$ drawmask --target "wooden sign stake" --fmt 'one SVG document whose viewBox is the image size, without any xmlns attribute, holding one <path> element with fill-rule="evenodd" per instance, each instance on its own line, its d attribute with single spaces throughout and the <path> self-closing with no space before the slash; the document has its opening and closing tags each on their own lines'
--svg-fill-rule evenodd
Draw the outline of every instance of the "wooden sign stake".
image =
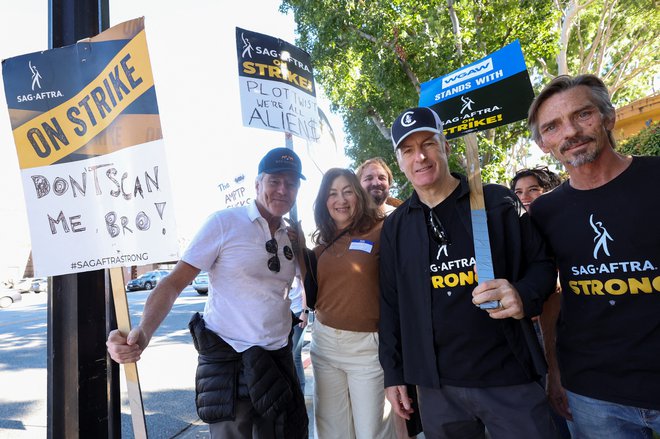
<svg viewBox="0 0 660 439">
<path fill-rule="evenodd" d="M 142 439 L 147 439 L 147 435 L 146 422 L 140 385 L 137 367 L 137 363 L 127 363 L 122 365 L 125 372 L 133 429 L 135 438 Z M 124 280 L 122 268 L 110 268 L 110 275 L 112 292 L 114 300 L 116 317 L 117 317 L 118 328 L 122 334 L 127 335 L 131 329 L 131 325 L 127 299 L 124 284 Z"/>
<path fill-rule="evenodd" d="M 470 192 L 470 203 L 473 234 L 473 240 L 475 252 L 476 267 L 479 282 L 495 279 L 494 278 L 492 259 L 483 191 L 478 153 L 478 147 L 476 133 L 471 133 L 464 136 L 466 147 L 467 175 Z M 495 301 L 482 304 L 488 307 L 496 307 L 498 302 Z"/>
</svg>

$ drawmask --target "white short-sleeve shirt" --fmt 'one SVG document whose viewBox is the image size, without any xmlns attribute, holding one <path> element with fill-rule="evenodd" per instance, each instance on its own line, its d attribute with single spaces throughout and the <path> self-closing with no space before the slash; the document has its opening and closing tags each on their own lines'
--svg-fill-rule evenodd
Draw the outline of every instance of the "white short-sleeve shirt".
<svg viewBox="0 0 660 439">
<path fill-rule="evenodd" d="M 267 222 L 259 213 L 256 202 L 245 206 L 218 211 L 211 215 L 193 239 L 181 259 L 194 267 L 209 272 L 209 290 L 204 312 L 204 323 L 239 353 L 253 346 L 259 346 L 268 350 L 274 350 L 285 347 L 292 324 L 288 291 L 295 274 L 295 257 L 283 221 L 274 236 L 278 244 L 277 255 L 280 261 L 280 271 L 276 273 L 268 269 L 268 260 L 274 255 L 267 252 L 265 244 L 271 237 Z"/>
</svg>

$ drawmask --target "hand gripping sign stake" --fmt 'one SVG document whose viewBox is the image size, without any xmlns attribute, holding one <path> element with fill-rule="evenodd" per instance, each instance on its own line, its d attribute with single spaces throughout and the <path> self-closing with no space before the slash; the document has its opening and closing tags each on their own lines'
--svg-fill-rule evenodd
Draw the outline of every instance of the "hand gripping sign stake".
<svg viewBox="0 0 660 439">
<path fill-rule="evenodd" d="M 471 216 L 473 231 L 473 241 L 475 252 L 476 268 L 479 282 L 495 279 L 494 276 L 485 205 L 483 194 L 483 188 L 481 178 L 476 133 L 471 133 L 464 136 L 466 147 L 467 175 L 470 192 L 470 200 Z M 499 301 L 489 301 L 478 305 L 482 309 L 492 309 L 499 307 Z"/>
<path fill-rule="evenodd" d="M 147 434 L 146 423 L 137 367 L 137 363 L 127 363 L 122 365 L 125 372 L 134 436 L 140 439 L 147 439 Z M 131 331 L 131 325 L 125 288 L 122 268 L 110 268 L 111 287 L 113 295 L 118 326 L 119 331 L 126 336 Z"/>
</svg>

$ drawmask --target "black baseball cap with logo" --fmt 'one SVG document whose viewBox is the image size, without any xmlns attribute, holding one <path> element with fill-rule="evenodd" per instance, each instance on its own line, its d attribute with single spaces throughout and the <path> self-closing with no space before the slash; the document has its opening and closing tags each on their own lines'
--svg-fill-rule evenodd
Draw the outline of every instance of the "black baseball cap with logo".
<svg viewBox="0 0 660 439">
<path fill-rule="evenodd" d="M 262 173 L 273 174 L 285 172 L 291 172 L 301 179 L 306 180 L 306 179 L 302 173 L 302 166 L 301 161 L 297 154 L 292 149 L 281 147 L 270 150 L 261 160 L 258 167 L 258 174 Z"/>
<path fill-rule="evenodd" d="M 415 107 L 403 111 L 395 120 L 391 129 L 391 136 L 395 152 L 402 141 L 411 134 L 416 132 L 425 131 L 441 134 L 443 133 L 443 125 L 437 113 L 429 107 Z"/>
</svg>

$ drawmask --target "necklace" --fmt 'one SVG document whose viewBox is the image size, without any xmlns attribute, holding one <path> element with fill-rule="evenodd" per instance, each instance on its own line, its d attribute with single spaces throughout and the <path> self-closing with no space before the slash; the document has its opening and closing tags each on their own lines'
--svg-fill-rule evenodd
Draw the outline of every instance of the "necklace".
<svg viewBox="0 0 660 439">
<path fill-rule="evenodd" d="M 329 247 L 327 247 L 329 253 L 338 258 L 339 258 L 346 254 L 350 247 L 351 240 L 350 233 L 346 236 L 348 241 L 345 243 L 340 240 L 343 236 L 340 236 L 331 243 Z"/>
<path fill-rule="evenodd" d="M 325 245 L 318 257 L 319 259 L 323 254 L 323 253 L 331 247 L 342 237 L 348 233 L 348 229 L 346 229 L 343 231 L 338 235 L 334 238 L 332 240 L 329 244 Z M 342 256 L 348 249 L 348 248 L 345 250 L 340 254 L 338 256 L 334 251 L 334 249 L 331 253 L 338 257 Z M 351 242 L 350 239 L 350 234 L 349 237 L 349 243 Z"/>
</svg>

